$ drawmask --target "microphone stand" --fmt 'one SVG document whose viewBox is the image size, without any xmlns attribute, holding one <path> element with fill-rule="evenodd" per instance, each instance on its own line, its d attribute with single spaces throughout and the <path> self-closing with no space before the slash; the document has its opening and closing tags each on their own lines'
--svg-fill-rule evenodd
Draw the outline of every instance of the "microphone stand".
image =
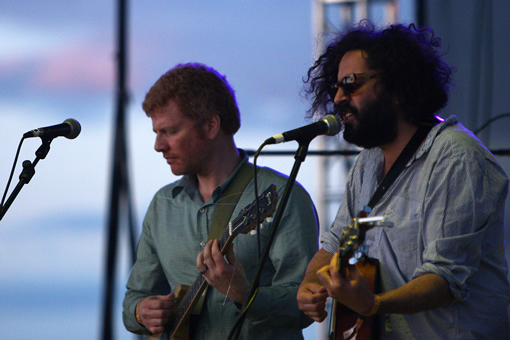
<svg viewBox="0 0 510 340">
<path fill-rule="evenodd" d="M 44 159 L 47 155 L 50 149 L 50 145 L 53 138 L 41 137 L 42 144 L 39 148 L 35 153 L 36 157 L 33 162 L 26 160 L 22 163 L 23 167 L 23 170 L 19 177 L 19 181 L 17 186 L 13 190 L 11 194 L 4 205 L 0 209 L 0 220 L 2 219 L 13 202 L 25 184 L 28 184 L 34 175 L 35 173 L 35 167 L 40 159 Z"/>
<path fill-rule="evenodd" d="M 245 299 L 241 313 L 228 338 L 229 339 L 238 339 L 245 318 L 249 308 L 258 291 L 262 270 L 265 262 L 269 256 L 269 252 L 280 222 L 289 199 L 291 191 L 296 180 L 299 169 L 306 157 L 310 142 L 314 138 L 298 139 L 299 147 L 295 155 L 295 161 L 290 175 L 288 179 L 285 191 L 281 199 L 279 207 L 275 215 L 270 233 L 269 233 L 268 238 L 261 257 L 247 297 Z"/>
</svg>

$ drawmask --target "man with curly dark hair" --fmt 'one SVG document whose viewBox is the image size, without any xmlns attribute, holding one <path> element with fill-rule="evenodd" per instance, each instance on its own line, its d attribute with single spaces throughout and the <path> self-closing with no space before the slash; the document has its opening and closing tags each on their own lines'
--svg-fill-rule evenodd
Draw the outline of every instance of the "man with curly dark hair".
<svg viewBox="0 0 510 340">
<path fill-rule="evenodd" d="M 257 233 L 250 233 L 248 227 L 257 224 L 254 209 L 242 210 L 255 200 L 254 170 L 245 151 L 236 147 L 234 135 L 240 127 L 240 115 L 234 93 L 226 78 L 210 67 L 195 62 L 176 66 L 160 77 L 147 94 L 142 107 L 151 120 L 155 138 L 155 149 L 162 154 L 174 174 L 183 177 L 160 189 L 153 198 L 146 215 L 137 249 L 137 258 L 130 275 L 124 300 L 123 318 L 126 328 L 131 332 L 151 335 L 161 333 L 166 328 L 163 339 L 227 339 L 237 321 L 259 263 L 259 250 L 264 248 L 273 223 L 266 219 Z M 297 291 L 307 265 L 318 248 L 318 224 L 312 199 L 300 184 L 292 188 L 288 203 L 294 209 L 286 209 L 283 214 L 268 257 L 259 276 L 257 294 L 250 300 L 251 304 L 238 335 L 240 339 L 303 339 L 302 329 L 313 322 L 298 307 L 296 299 Z M 272 184 L 282 194 L 285 190 L 287 177 L 267 167 L 259 167 L 257 171 L 257 186 L 259 195 Z M 198 282 L 188 295 L 180 301 L 179 285 L 189 286 Z M 258 205 L 264 207 L 275 201 L 273 195 Z M 198 288 L 202 284 L 209 284 L 203 296 Z M 189 320 L 188 326 L 182 327 L 176 325 L 182 320 Z M 193 296 L 199 301 L 204 296 L 202 303 L 190 303 Z"/>
<path fill-rule="evenodd" d="M 322 322 L 328 314 L 325 309 L 327 297 L 332 297 L 339 303 L 336 332 L 344 336 L 364 333 L 369 319 L 372 327 L 368 332 L 385 339 L 510 339 L 508 311 L 510 296 L 504 245 L 504 207 L 508 189 L 508 178 L 490 151 L 452 116 L 444 120 L 435 115 L 447 104 L 452 71 L 439 52 L 440 40 L 430 29 L 418 29 L 414 26 L 394 25 L 379 30 L 367 21 L 363 21 L 333 41 L 307 73 L 307 93 L 314 99 L 308 116 L 335 114 L 342 118 L 345 140 L 364 148 L 349 173 L 345 194 L 333 225 L 321 237 L 322 247 L 310 263 L 298 293 L 298 303 L 301 309 L 315 321 Z M 346 264 L 351 244 L 346 240 L 352 236 L 364 238 L 365 258 L 356 265 Z M 394 224 L 365 224 L 361 233 L 353 232 L 353 218 L 383 216 Z M 374 292 L 363 272 L 370 264 L 378 264 L 379 280 Z M 357 316 L 351 324 L 343 325 L 345 310 Z"/>
</svg>

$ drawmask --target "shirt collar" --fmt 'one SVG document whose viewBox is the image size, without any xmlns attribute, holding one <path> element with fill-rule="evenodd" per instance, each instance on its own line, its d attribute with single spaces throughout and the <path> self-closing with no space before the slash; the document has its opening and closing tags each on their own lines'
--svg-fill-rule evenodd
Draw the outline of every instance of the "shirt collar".
<svg viewBox="0 0 510 340">
<path fill-rule="evenodd" d="M 458 120 L 456 116 L 452 115 L 437 125 L 433 127 L 426 137 L 425 141 L 421 147 L 412 159 L 410 163 L 416 159 L 418 159 L 425 154 L 429 152 L 436 137 L 440 134 L 447 128 L 450 126 L 457 124 Z"/>
</svg>

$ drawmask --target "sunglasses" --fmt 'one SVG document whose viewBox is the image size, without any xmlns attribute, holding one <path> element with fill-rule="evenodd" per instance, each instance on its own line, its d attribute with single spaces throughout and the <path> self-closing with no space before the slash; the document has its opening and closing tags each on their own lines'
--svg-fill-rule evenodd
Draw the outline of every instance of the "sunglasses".
<svg viewBox="0 0 510 340">
<path fill-rule="evenodd" d="M 358 79 L 366 78 L 368 79 L 375 78 L 377 74 L 365 74 L 362 73 L 358 74 L 352 74 L 345 77 L 340 81 L 331 85 L 330 97 L 333 102 L 339 88 L 342 88 L 344 95 L 350 95 L 356 91 L 359 85 Z"/>
</svg>

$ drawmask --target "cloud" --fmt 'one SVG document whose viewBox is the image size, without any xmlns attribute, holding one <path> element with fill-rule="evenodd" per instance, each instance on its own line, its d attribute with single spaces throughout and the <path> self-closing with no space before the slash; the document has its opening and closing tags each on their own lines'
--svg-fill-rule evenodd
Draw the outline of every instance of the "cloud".
<svg viewBox="0 0 510 340">
<path fill-rule="evenodd" d="M 106 91 L 111 91 L 114 85 L 114 55 L 110 47 L 106 45 L 84 44 L 67 46 L 50 57 L 39 61 L 32 80 L 32 85 L 34 89 L 41 91 L 75 92 L 76 91 L 100 93 Z"/>
<path fill-rule="evenodd" d="M 0 58 L 1 64 L 9 62 L 13 63 L 22 59 L 31 59 L 50 54 L 50 51 L 61 44 L 65 40 L 65 35 L 63 35 L 53 27 L 46 27 L 32 24 L 4 16 L 2 16 L 0 22 L 0 34 L 2 37 L 2 43 L 0 46 Z"/>
<path fill-rule="evenodd" d="M 0 75 L 5 78 L 14 79 L 19 76 L 23 78 L 25 82 L 33 91 L 45 93 L 51 92 L 68 93 L 79 91 L 86 94 L 110 91 L 113 87 L 115 56 L 112 46 L 112 36 L 111 32 L 95 37 L 90 30 L 85 30 L 78 25 L 69 27 L 64 25 L 47 27 L 34 26 L 22 21 L 7 20 L 0 23 L 0 36 L 2 36 L 2 43 L 0 47 Z"/>
</svg>

